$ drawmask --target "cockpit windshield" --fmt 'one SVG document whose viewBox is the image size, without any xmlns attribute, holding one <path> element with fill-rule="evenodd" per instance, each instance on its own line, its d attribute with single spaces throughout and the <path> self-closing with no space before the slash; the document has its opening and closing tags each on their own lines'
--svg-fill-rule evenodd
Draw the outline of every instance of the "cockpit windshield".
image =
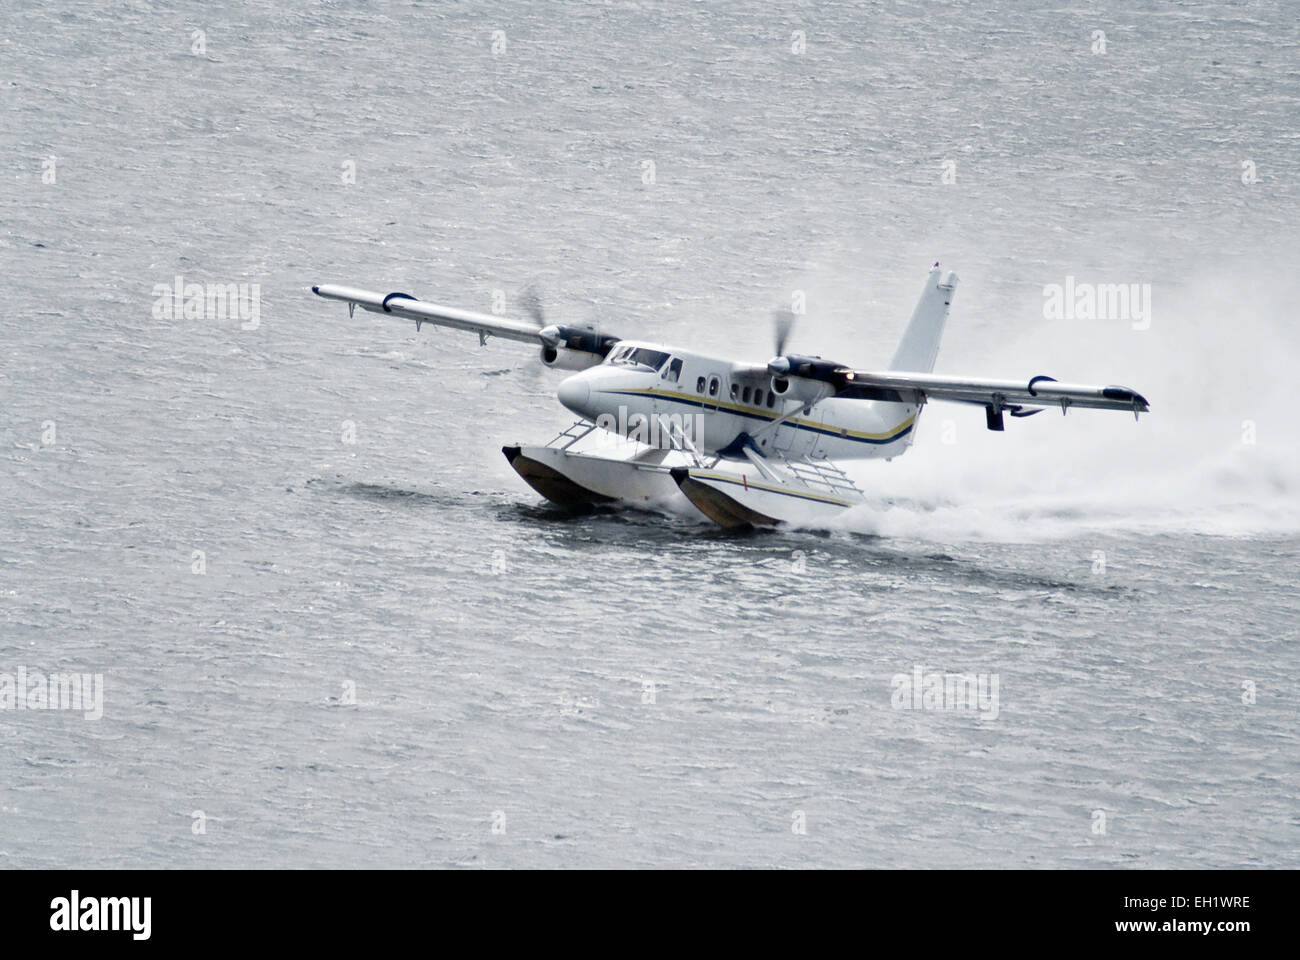
<svg viewBox="0 0 1300 960">
<path fill-rule="evenodd" d="M 671 354 L 646 348 L 637 348 L 629 346 L 620 348 L 610 355 L 609 362 L 613 364 L 636 364 L 648 366 L 657 371 L 666 363 Z"/>
</svg>

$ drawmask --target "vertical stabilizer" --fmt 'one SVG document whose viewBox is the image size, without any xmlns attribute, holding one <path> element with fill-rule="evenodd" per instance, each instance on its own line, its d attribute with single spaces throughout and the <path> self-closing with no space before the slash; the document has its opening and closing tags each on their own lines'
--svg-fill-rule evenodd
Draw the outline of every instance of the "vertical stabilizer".
<svg viewBox="0 0 1300 960">
<path fill-rule="evenodd" d="M 928 275 L 923 292 L 888 368 L 892 370 L 925 373 L 933 371 L 957 281 L 957 275 L 952 271 L 943 276 L 937 262 Z"/>
</svg>

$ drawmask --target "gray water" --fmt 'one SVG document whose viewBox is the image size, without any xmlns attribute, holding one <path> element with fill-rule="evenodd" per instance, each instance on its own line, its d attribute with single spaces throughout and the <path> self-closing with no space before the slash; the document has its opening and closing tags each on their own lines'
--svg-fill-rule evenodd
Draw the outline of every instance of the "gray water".
<svg viewBox="0 0 1300 960">
<path fill-rule="evenodd" d="M 713 866 L 1162 867 L 1299 866 L 1296 583 L 1300 576 L 1300 433 L 1294 420 L 1300 205 L 1300 26 L 1291 3 L 731 3 L 253 4 L 12 3 L 0 14 L 3 442 L 0 674 L 102 673 L 104 711 L 0 710 L 0 865 L 11 867 Z M 614 510 L 573 518 L 547 508 L 500 457 L 501 443 L 545 441 L 568 421 L 531 349 L 364 316 L 311 296 L 311 283 L 342 282 L 487 311 L 498 289 L 512 310 L 528 284 L 544 292 L 548 318 L 765 361 L 771 310 L 802 289 L 809 302 L 792 347 L 868 368 L 887 360 L 933 260 L 963 276 L 938 366 L 949 373 L 1129 384 L 1150 398 L 1152 415 L 1049 412 L 988 433 L 979 408 L 932 406 L 907 457 L 853 468 L 872 501 L 829 529 L 729 535 L 693 518 Z M 1043 287 L 1066 279 L 1152 285 L 1151 322 L 1044 319 Z M 154 316 L 154 286 L 186 282 L 261 284 L 259 323 Z M 997 711 L 895 709 L 893 679 L 917 669 L 997 678 Z"/>
</svg>

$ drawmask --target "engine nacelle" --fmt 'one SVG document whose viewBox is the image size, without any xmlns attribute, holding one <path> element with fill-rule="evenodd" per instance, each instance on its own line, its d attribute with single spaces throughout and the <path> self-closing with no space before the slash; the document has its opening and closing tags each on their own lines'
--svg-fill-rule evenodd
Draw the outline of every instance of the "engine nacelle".
<svg viewBox="0 0 1300 960">
<path fill-rule="evenodd" d="M 571 349 L 562 345 L 553 346 L 545 344 L 541 347 L 540 357 L 542 362 L 545 366 L 560 370 L 581 371 L 599 364 L 603 361 L 604 356 L 600 354 L 578 349 Z"/>
<path fill-rule="evenodd" d="M 845 386 L 848 368 L 816 357 L 783 356 L 773 358 L 768 365 L 768 370 L 771 375 L 771 389 L 774 394 L 782 399 L 798 401 L 805 406 L 809 406 L 834 395 Z"/>
<path fill-rule="evenodd" d="M 810 406 L 830 396 L 835 392 L 833 387 L 827 383 L 799 377 L 790 377 L 772 376 L 771 381 L 772 392 L 781 399 L 798 401 L 804 406 Z"/>
<path fill-rule="evenodd" d="M 590 327 L 583 329 L 557 325 L 549 325 L 538 332 L 542 341 L 541 358 L 544 365 L 557 369 L 580 371 L 601 363 L 620 338 L 602 335 Z"/>
</svg>

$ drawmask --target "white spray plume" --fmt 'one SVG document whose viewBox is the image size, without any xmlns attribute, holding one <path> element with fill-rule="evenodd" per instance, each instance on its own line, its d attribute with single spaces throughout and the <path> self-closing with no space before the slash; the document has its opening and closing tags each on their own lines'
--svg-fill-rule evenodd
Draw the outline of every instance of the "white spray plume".
<svg viewBox="0 0 1300 960">
<path fill-rule="evenodd" d="M 1273 269 L 1251 272 L 1225 267 L 1178 287 L 1156 286 L 1151 329 L 1137 331 L 1126 321 L 1039 321 L 1017 324 L 1017 335 L 996 339 L 984 357 L 972 360 L 941 350 L 937 372 L 1008 377 L 1048 374 L 1064 381 L 1123 384 L 1144 393 L 1153 409 L 1137 423 L 1130 414 L 1106 411 L 1047 411 L 1026 419 L 1006 418 L 1005 433 L 987 432 L 981 407 L 935 403 L 925 408 L 915 446 L 901 459 L 857 465 L 851 470 L 872 502 L 847 514 L 839 527 L 853 531 L 944 542 L 967 540 L 1020 541 L 1063 538 L 1089 530 L 1161 531 L 1233 536 L 1284 535 L 1300 531 L 1300 419 L 1295 408 L 1300 361 L 1300 280 L 1294 272 Z M 951 421 L 953 443 L 943 444 L 945 421 Z M 950 327 L 970 321 L 955 309 Z"/>
</svg>

